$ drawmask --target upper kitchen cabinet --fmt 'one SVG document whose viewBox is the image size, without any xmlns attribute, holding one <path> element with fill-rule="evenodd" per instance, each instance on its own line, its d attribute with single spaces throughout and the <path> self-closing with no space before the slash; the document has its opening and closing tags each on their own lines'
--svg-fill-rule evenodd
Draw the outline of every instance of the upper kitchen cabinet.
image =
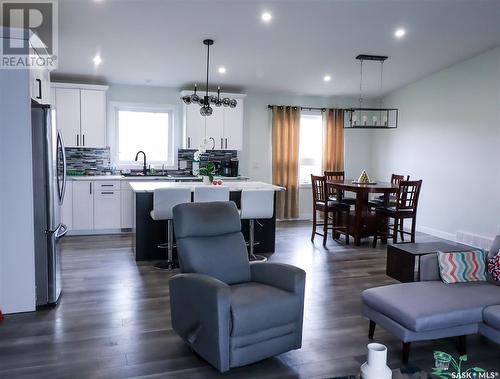
<svg viewBox="0 0 500 379">
<path fill-rule="evenodd" d="M 50 73 L 48 69 L 44 68 L 32 68 L 30 71 L 30 89 L 31 99 L 39 104 L 43 104 L 47 105 L 51 104 L 50 78 Z"/>
<path fill-rule="evenodd" d="M 82 89 L 80 92 L 80 101 L 81 113 L 80 117 L 81 123 L 82 142 L 85 147 L 106 147 L 106 92 L 101 90 L 90 90 Z"/>
<path fill-rule="evenodd" d="M 223 124 L 224 144 L 224 149 L 229 150 L 243 150 L 243 99 L 239 99 L 237 108 L 224 108 L 224 120 Z"/>
<path fill-rule="evenodd" d="M 207 149 L 213 149 L 217 150 L 220 149 L 224 149 L 224 133 L 223 128 L 224 110 L 222 107 L 218 107 L 212 106 L 213 110 L 213 115 L 206 117 L 206 136 L 209 141 Z M 199 112 L 199 106 L 198 108 L 198 114 Z"/>
<path fill-rule="evenodd" d="M 93 147 L 97 148 L 106 147 L 106 93 L 108 86 L 58 83 L 51 84 L 55 90 L 55 99 L 56 119 L 57 127 L 61 130 L 66 146 L 75 147 Z"/>
<path fill-rule="evenodd" d="M 55 100 L 56 126 L 61 132 L 64 142 L 66 146 L 80 146 L 80 90 L 71 88 L 55 88 Z"/>
<path fill-rule="evenodd" d="M 197 149 L 200 144 L 201 140 L 205 137 L 206 126 L 206 118 L 200 115 L 198 106 L 193 105 L 191 106 L 184 106 L 184 126 L 185 136 L 184 141 L 184 147 L 188 149 Z"/>
<path fill-rule="evenodd" d="M 243 120 L 244 98 L 247 95 L 239 94 L 221 94 L 221 97 L 228 97 L 237 99 L 238 104 L 236 108 L 223 107 L 217 107 L 212 104 L 213 112 L 212 116 L 203 117 L 200 113 L 200 106 L 196 104 L 184 105 L 184 147 L 190 149 L 197 149 L 202 139 L 206 137 L 209 141 L 207 148 L 218 150 L 242 150 L 243 146 Z M 189 91 L 180 92 L 182 96 L 192 93 Z M 216 95 L 216 93 L 208 93 L 211 95 Z"/>
</svg>

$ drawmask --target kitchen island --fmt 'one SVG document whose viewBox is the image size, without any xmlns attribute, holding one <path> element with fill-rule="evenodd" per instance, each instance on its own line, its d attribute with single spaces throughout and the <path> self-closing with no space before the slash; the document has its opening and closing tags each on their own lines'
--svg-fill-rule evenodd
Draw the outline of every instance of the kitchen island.
<svg viewBox="0 0 500 379">
<path fill-rule="evenodd" d="M 135 199 L 136 213 L 135 211 L 136 222 L 134 244 L 135 257 L 137 261 L 150 260 L 160 260 L 166 258 L 166 250 L 157 248 L 159 244 L 166 242 L 166 221 L 154 221 L 151 217 L 150 213 L 153 208 L 153 193 L 155 189 L 164 188 L 189 188 L 193 193 L 196 186 L 207 186 L 198 182 L 163 182 L 137 181 L 129 184 L 135 195 Z M 274 212 L 272 218 L 259 220 L 255 225 L 255 239 L 259 244 L 255 246 L 255 253 L 262 254 L 266 254 L 273 253 L 275 248 L 275 237 L 276 221 Z M 228 186 L 230 191 L 230 200 L 235 202 L 239 209 L 240 205 L 241 191 L 246 189 L 251 190 L 271 190 L 277 192 L 286 190 L 284 188 L 263 182 L 247 181 L 233 181 L 222 184 Z M 242 231 L 247 241 L 249 225 L 248 220 L 242 220 Z"/>
</svg>

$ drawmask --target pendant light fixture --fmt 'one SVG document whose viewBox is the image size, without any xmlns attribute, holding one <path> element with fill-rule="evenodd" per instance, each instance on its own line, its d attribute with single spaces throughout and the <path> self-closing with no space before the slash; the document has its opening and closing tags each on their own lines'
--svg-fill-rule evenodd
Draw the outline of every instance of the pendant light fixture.
<svg viewBox="0 0 500 379">
<path fill-rule="evenodd" d="M 214 44 L 214 40 L 210 39 L 203 40 L 203 44 L 207 46 L 207 53 L 206 76 L 205 93 L 202 97 L 197 94 L 197 85 L 195 84 L 193 94 L 184 96 L 181 98 L 186 105 L 196 104 L 200 106 L 200 114 L 205 117 L 212 115 L 213 109 L 211 105 L 215 105 L 217 107 L 223 106 L 226 107 L 235 108 L 237 105 L 237 101 L 234 99 L 227 98 L 220 99 L 220 92 L 221 88 L 219 85 L 217 92 L 217 96 L 209 95 L 209 76 L 210 54 L 210 46 Z"/>
<path fill-rule="evenodd" d="M 379 108 L 363 108 L 363 98 L 362 94 L 363 88 L 363 61 L 380 62 L 380 92 L 382 95 L 383 83 L 383 63 L 388 58 L 387 56 L 369 55 L 357 55 L 355 59 L 360 61 L 360 65 L 359 108 L 344 109 L 344 128 L 371 129 L 384 129 L 397 128 L 398 122 L 398 109 L 392 108 L 382 108 L 381 103 Z"/>
</svg>

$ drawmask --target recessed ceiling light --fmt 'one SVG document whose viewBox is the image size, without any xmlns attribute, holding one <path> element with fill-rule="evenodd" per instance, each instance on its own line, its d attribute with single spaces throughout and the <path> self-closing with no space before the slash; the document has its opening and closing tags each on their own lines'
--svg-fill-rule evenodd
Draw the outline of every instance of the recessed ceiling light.
<svg viewBox="0 0 500 379">
<path fill-rule="evenodd" d="M 331 80 L 331 76 L 329 75 L 325 75 L 323 78 L 323 79 L 325 82 L 329 82 Z"/>
<path fill-rule="evenodd" d="M 101 64 L 102 62 L 102 60 L 99 54 L 96 54 L 93 59 L 94 65 L 97 66 Z"/>
<path fill-rule="evenodd" d="M 397 38 L 401 38 L 405 36 L 406 32 L 406 30 L 402 28 L 399 28 L 395 30 L 394 35 Z"/>
<path fill-rule="evenodd" d="M 218 72 L 221 74 L 227 73 L 226 72 L 226 68 L 222 66 L 218 68 Z"/>
<path fill-rule="evenodd" d="M 266 11 L 267 12 L 263 12 L 261 16 L 261 20 L 266 23 L 271 21 L 272 19 L 272 14 Z"/>
</svg>

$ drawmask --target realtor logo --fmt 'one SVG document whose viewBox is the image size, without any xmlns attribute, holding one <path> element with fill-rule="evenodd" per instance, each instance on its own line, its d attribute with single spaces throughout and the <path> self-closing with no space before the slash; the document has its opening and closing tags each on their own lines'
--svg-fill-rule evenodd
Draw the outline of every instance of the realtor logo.
<svg viewBox="0 0 500 379">
<path fill-rule="evenodd" d="M 57 58 L 57 15 L 57 0 L 6 0 L 1 2 L 1 25 L 2 29 L 0 51 L 0 68 L 9 69 L 15 69 L 33 67 L 46 67 L 50 69 L 56 68 Z"/>
</svg>

